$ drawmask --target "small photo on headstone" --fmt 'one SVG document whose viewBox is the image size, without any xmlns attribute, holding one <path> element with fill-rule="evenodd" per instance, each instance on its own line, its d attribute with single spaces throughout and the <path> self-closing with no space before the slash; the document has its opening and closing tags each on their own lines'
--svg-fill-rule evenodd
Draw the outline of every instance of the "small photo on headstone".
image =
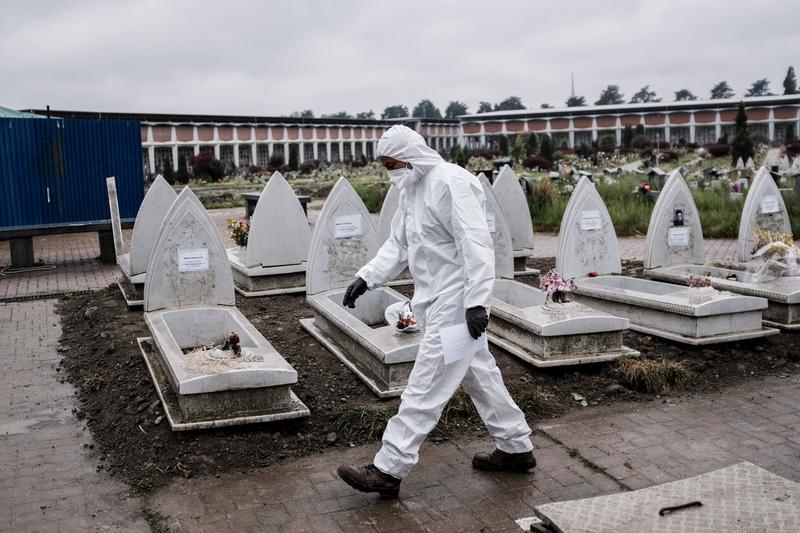
<svg viewBox="0 0 800 533">
<path fill-rule="evenodd" d="M 680 227 L 684 226 L 684 210 L 680 208 L 675 208 L 673 214 L 673 226 Z"/>
</svg>

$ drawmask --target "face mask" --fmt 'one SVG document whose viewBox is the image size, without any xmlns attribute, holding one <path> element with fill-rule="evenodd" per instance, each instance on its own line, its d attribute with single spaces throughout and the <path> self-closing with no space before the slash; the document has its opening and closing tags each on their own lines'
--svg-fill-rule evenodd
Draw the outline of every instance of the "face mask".
<svg viewBox="0 0 800 533">
<path fill-rule="evenodd" d="M 388 175 L 391 182 L 395 187 L 402 188 L 407 179 L 411 175 L 412 169 L 407 167 L 405 168 L 396 169 L 388 171 Z"/>
</svg>

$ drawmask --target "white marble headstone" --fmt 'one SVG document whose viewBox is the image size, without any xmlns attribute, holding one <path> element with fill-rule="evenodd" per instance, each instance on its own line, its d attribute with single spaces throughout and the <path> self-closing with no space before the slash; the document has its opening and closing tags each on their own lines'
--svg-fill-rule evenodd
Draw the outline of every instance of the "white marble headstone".
<svg viewBox="0 0 800 533">
<path fill-rule="evenodd" d="M 115 177 L 108 177 L 106 180 L 110 216 L 116 256 L 120 256 L 129 252 L 125 246 L 123 238 L 119 210 L 117 192 L 115 181 Z"/>
<path fill-rule="evenodd" d="M 169 210 L 156 240 L 146 272 L 144 295 L 144 310 L 175 309 L 194 306 L 236 305 L 232 273 L 223 243 L 214 224 L 203 206 L 187 186 L 178 195 Z"/>
<path fill-rule="evenodd" d="M 737 260 L 745 261 L 750 260 L 754 247 L 757 243 L 757 231 L 767 229 L 773 232 L 791 233 L 790 219 L 780 191 L 775 181 L 766 167 L 761 167 L 757 173 L 748 191 L 741 217 L 739 231 L 737 247 Z"/>
<path fill-rule="evenodd" d="M 752 158 L 753 157 L 749 157 L 745 164 L 745 168 L 749 169 L 753 169 L 755 166 L 754 162 Z"/>
<path fill-rule="evenodd" d="M 289 183 L 279 172 L 275 172 L 262 191 L 251 218 L 246 253 L 244 254 L 245 264 L 249 267 L 260 265 L 266 267 L 299 264 L 307 259 L 311 233 L 308 222 L 302 207 Z"/>
<path fill-rule="evenodd" d="M 378 232 L 378 246 L 382 245 L 390 237 L 392 225 L 392 220 L 398 208 L 400 199 L 400 190 L 393 185 L 391 185 L 384 199 L 380 213 Z"/>
<path fill-rule="evenodd" d="M 587 177 L 583 177 L 576 186 L 568 203 L 561 223 L 556 255 L 556 268 L 564 278 L 583 277 L 592 272 L 602 274 L 621 273 L 621 261 L 618 243 L 613 224 L 607 209 L 595 187 Z"/>
<path fill-rule="evenodd" d="M 377 249 L 377 233 L 365 205 L 353 188 L 345 178 L 340 178 L 326 199 L 315 226 L 310 245 L 306 275 L 306 293 L 310 295 L 345 287 L 352 282 L 358 270 L 376 255 Z"/>
<path fill-rule="evenodd" d="M 505 165 L 501 170 L 494 182 L 493 188 L 510 229 L 513 250 L 533 249 L 534 236 L 531 216 L 527 200 L 517 177 L 509 166 Z"/>
<path fill-rule="evenodd" d="M 688 264 L 704 264 L 704 243 L 700 218 L 691 192 L 679 171 L 675 170 L 670 175 L 657 200 L 649 222 L 644 255 L 644 268 L 652 268 Z"/>
<path fill-rule="evenodd" d="M 513 252 L 511 236 L 511 232 L 495 192 L 485 175 L 481 173 L 479 179 L 486 198 L 486 209 L 487 223 L 494 243 L 495 265 L 495 277 L 513 279 L 514 275 Z"/>
<path fill-rule="evenodd" d="M 743 170 L 745 167 L 743 159 L 740 157 L 739 157 L 736 163 L 735 169 L 738 170 Z"/>
<path fill-rule="evenodd" d="M 130 252 L 130 276 L 145 273 L 153 249 L 158 232 L 163 223 L 169 209 L 178 195 L 160 174 L 158 175 L 148 190 L 140 207 L 135 221 L 131 239 Z"/>
</svg>

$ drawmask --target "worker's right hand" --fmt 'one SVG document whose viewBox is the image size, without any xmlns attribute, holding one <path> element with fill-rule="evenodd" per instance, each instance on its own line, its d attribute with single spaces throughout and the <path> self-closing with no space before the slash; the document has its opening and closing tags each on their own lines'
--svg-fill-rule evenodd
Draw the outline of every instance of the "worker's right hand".
<svg viewBox="0 0 800 533">
<path fill-rule="evenodd" d="M 346 289 L 343 301 L 343 305 L 350 308 L 355 308 L 355 303 L 356 299 L 365 293 L 368 288 L 367 283 L 362 278 L 358 277 Z"/>
<path fill-rule="evenodd" d="M 480 306 L 476 306 L 466 310 L 465 316 L 468 329 L 470 334 L 474 339 L 478 339 L 486 329 L 489 321 L 486 308 Z"/>
</svg>

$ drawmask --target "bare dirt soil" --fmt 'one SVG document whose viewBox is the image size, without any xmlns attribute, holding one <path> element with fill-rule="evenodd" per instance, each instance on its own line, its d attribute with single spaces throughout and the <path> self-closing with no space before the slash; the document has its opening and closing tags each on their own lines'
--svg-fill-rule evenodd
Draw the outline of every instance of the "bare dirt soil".
<svg viewBox="0 0 800 533">
<path fill-rule="evenodd" d="M 299 381 L 292 389 L 311 410 L 311 416 L 303 420 L 203 431 L 176 433 L 170 431 L 135 339 L 149 335 L 140 311 L 128 311 L 115 285 L 94 293 L 64 298 L 59 304 L 63 330 L 60 346 L 63 378 L 75 385 L 79 401 L 77 416 L 86 419 L 101 452 L 98 469 L 105 469 L 145 492 L 178 476 L 191 477 L 258 468 L 293 457 L 323 452 L 330 447 L 358 445 L 379 439 L 387 419 L 395 413 L 400 400 L 379 400 L 346 368 L 300 327 L 299 319 L 314 316 L 302 294 L 249 299 L 237 297 L 238 307 L 299 373 Z M 689 348 L 634 333 L 625 334 L 625 344 L 649 357 L 682 362 L 692 375 L 688 383 L 659 396 L 625 388 L 614 363 L 539 370 L 496 348 L 491 347 L 509 389 L 532 423 L 583 407 L 572 397 L 575 392 L 592 405 L 627 400 L 651 401 L 717 390 L 757 376 L 800 373 L 797 344 L 800 335 L 787 333 L 765 339 L 709 347 Z M 450 402 L 431 438 L 435 441 L 486 434 L 467 396 L 460 392 Z M 529 264 L 544 271 L 553 267 L 553 260 L 535 260 Z M 625 264 L 626 271 L 635 274 L 641 263 Z M 526 283 L 536 283 L 536 277 L 528 277 Z"/>
</svg>

